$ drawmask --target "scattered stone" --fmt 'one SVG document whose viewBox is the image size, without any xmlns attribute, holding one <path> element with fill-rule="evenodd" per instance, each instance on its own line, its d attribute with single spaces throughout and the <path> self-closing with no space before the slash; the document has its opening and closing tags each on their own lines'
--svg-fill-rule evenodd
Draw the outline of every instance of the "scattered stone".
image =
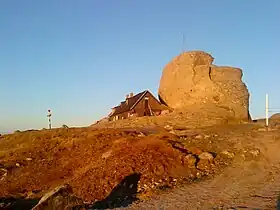
<svg viewBox="0 0 280 210">
<path fill-rule="evenodd" d="M 110 150 L 102 154 L 101 158 L 104 159 L 106 159 L 111 156 L 112 152 L 112 150 Z"/>
<path fill-rule="evenodd" d="M 240 156 L 242 156 L 244 160 L 257 160 L 260 156 L 261 153 L 259 149 L 250 149 L 248 150 L 244 150 L 244 153 Z"/>
<path fill-rule="evenodd" d="M 27 161 L 32 161 L 32 158 L 26 158 Z"/>
<path fill-rule="evenodd" d="M 253 155 L 254 157 L 258 157 L 260 154 L 260 150 L 258 149 L 252 149 L 254 150 L 250 150 L 249 153 Z"/>
<path fill-rule="evenodd" d="M 160 115 L 166 115 L 170 113 L 170 110 L 165 110 L 161 111 Z"/>
<path fill-rule="evenodd" d="M 84 204 L 82 200 L 73 195 L 73 191 L 71 186 L 67 184 L 60 186 L 50 191 L 43 196 L 39 202 L 32 210 L 37 210 L 56 209 L 62 209 L 60 210 L 69 209 L 74 209 L 72 208 L 78 209 L 78 207 L 83 208 Z"/>
<path fill-rule="evenodd" d="M 35 194 L 31 191 L 26 193 L 26 198 L 29 199 L 30 198 Z"/>
<path fill-rule="evenodd" d="M 199 180 L 202 176 L 203 175 L 199 172 L 197 172 L 196 176 Z"/>
<path fill-rule="evenodd" d="M 158 166 L 157 164 L 154 170 L 154 173 L 159 176 L 160 175 L 164 174 L 165 170 L 164 166 L 162 164 L 158 164 Z"/>
<path fill-rule="evenodd" d="M 169 131 L 170 134 L 177 135 L 177 133 L 173 130 Z"/>
<path fill-rule="evenodd" d="M 201 135 L 197 135 L 196 134 L 195 139 L 202 139 L 204 137 Z"/>
<path fill-rule="evenodd" d="M 20 164 L 18 163 L 14 164 L 18 167 L 20 167 Z"/>
<path fill-rule="evenodd" d="M 258 131 L 263 132 L 268 131 L 268 129 L 266 128 L 259 128 Z"/>
<path fill-rule="evenodd" d="M 211 162 L 212 162 L 214 158 L 213 155 L 207 152 L 204 152 L 197 157 L 201 160 L 207 160 Z"/>
<path fill-rule="evenodd" d="M 140 132 L 138 135 L 138 137 L 145 137 L 146 135 L 144 133 Z"/>
<path fill-rule="evenodd" d="M 194 156 L 190 154 L 189 154 L 185 156 L 184 155 L 183 161 L 183 165 L 188 166 L 190 168 L 195 168 L 196 161 L 197 161 L 195 156 Z"/>
<path fill-rule="evenodd" d="M 173 130 L 173 127 L 169 125 L 165 125 L 167 126 L 164 126 L 164 130 L 165 129 L 169 131 Z"/>
<path fill-rule="evenodd" d="M 220 156 L 231 159 L 234 158 L 235 154 L 232 152 L 230 152 L 226 150 L 224 152 L 223 150 L 220 154 Z"/>
<path fill-rule="evenodd" d="M 190 133 L 189 132 L 188 130 L 172 130 L 171 132 L 170 130 L 170 134 L 172 131 L 172 134 L 174 134 L 180 137 L 188 137 L 186 136 Z"/>
<path fill-rule="evenodd" d="M 211 137 L 210 135 L 204 135 L 204 138 L 207 139 Z"/>
<path fill-rule="evenodd" d="M 8 172 L 8 170 L 4 168 L 0 168 L 0 180 L 2 180 L 7 176 Z"/>
<path fill-rule="evenodd" d="M 209 161 L 207 160 L 202 159 L 202 160 L 199 161 L 197 165 L 197 169 L 198 169 L 202 171 L 206 172 L 210 171 L 211 167 L 211 165 Z"/>
<path fill-rule="evenodd" d="M 259 128 L 258 131 L 263 132 L 269 131 L 273 131 L 276 130 L 268 127 L 263 127 L 265 128 Z"/>
</svg>

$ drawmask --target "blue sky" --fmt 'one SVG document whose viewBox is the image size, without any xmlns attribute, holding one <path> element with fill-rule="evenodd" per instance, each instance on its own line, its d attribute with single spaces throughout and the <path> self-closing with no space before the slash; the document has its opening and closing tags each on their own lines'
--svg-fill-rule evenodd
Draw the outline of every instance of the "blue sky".
<svg viewBox="0 0 280 210">
<path fill-rule="evenodd" d="M 53 123 L 55 127 L 65 124 L 72 126 L 86 126 L 109 113 L 111 107 L 116 105 L 130 92 L 138 92 L 148 88 L 156 95 L 163 67 L 174 57 L 180 53 L 182 48 L 182 31 L 186 36 L 185 50 L 203 50 L 212 54 L 215 58 L 215 64 L 242 67 L 245 81 L 251 94 L 250 105 L 250 110 L 253 117 L 264 117 L 265 93 L 269 93 L 271 106 L 280 108 L 279 88 L 280 30 L 279 24 L 280 16 L 280 2 L 276 0 L 265 1 L 247 0 L 234 0 L 230 1 L 220 0 L 205 1 L 185 0 L 136 1 L 124 0 L 84 0 L 80 1 L 64 0 L 50 0 L 46 1 L 30 0 L 23 1 L 13 0 L 6 1 L 2 0 L 0 6 L 0 132 L 47 127 L 47 109 L 53 109 Z"/>
</svg>

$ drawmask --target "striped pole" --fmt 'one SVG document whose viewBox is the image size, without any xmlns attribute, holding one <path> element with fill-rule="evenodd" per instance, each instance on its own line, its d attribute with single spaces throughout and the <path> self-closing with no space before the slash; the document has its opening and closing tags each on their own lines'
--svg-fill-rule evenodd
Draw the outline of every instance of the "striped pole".
<svg viewBox="0 0 280 210">
<path fill-rule="evenodd" d="M 48 115 L 47 115 L 49 123 L 49 129 L 51 129 L 51 114 L 52 116 L 51 111 L 49 108 L 48 113 Z"/>
</svg>

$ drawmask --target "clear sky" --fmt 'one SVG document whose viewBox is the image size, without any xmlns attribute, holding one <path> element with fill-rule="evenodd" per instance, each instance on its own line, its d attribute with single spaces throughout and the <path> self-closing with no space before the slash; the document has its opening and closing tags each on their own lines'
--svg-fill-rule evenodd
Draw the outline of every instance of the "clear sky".
<svg viewBox="0 0 280 210">
<path fill-rule="evenodd" d="M 280 43 L 280 0 L 259 1 L 255 0 L 214 0 L 210 1 L 182 0 L 143 0 L 139 1 L 123 0 L 83 0 L 79 1 L 69 0 L 50 0 L 46 1 L 30 0 L 21 1 L 15 0 L 1 0 L 0 6 L 0 132 L 26 129 L 47 127 L 47 109 L 53 109 L 53 123 L 56 127 L 65 124 L 72 126 L 86 126 L 109 113 L 111 107 L 117 105 L 130 92 L 138 92 L 148 88 L 156 95 L 163 67 L 174 57 L 180 53 L 182 48 L 182 32 L 186 36 L 185 50 L 203 50 L 212 54 L 215 58 L 215 64 L 242 67 L 245 81 L 251 94 L 250 105 L 250 110 L 253 117 L 264 117 L 265 93 L 269 93 L 271 106 L 280 108 L 280 99 L 279 95 L 280 85 L 279 79 Z"/>
</svg>

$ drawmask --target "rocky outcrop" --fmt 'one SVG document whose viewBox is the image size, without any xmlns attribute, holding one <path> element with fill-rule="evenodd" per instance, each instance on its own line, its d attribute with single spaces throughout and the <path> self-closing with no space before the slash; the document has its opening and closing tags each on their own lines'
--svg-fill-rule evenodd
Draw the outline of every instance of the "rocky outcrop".
<svg viewBox="0 0 280 210">
<path fill-rule="evenodd" d="M 202 51 L 194 51 L 190 52 L 186 52 L 178 56 L 174 59 L 164 68 L 160 82 L 159 95 L 161 102 L 176 110 L 183 110 L 187 112 L 191 110 L 199 110 L 202 112 L 213 112 L 217 115 L 225 116 L 232 119 L 244 120 L 246 121 L 250 119 L 249 110 L 249 94 L 246 86 L 242 81 L 242 70 L 238 68 L 217 66 L 212 64 L 214 59 L 210 54 Z"/>
</svg>

